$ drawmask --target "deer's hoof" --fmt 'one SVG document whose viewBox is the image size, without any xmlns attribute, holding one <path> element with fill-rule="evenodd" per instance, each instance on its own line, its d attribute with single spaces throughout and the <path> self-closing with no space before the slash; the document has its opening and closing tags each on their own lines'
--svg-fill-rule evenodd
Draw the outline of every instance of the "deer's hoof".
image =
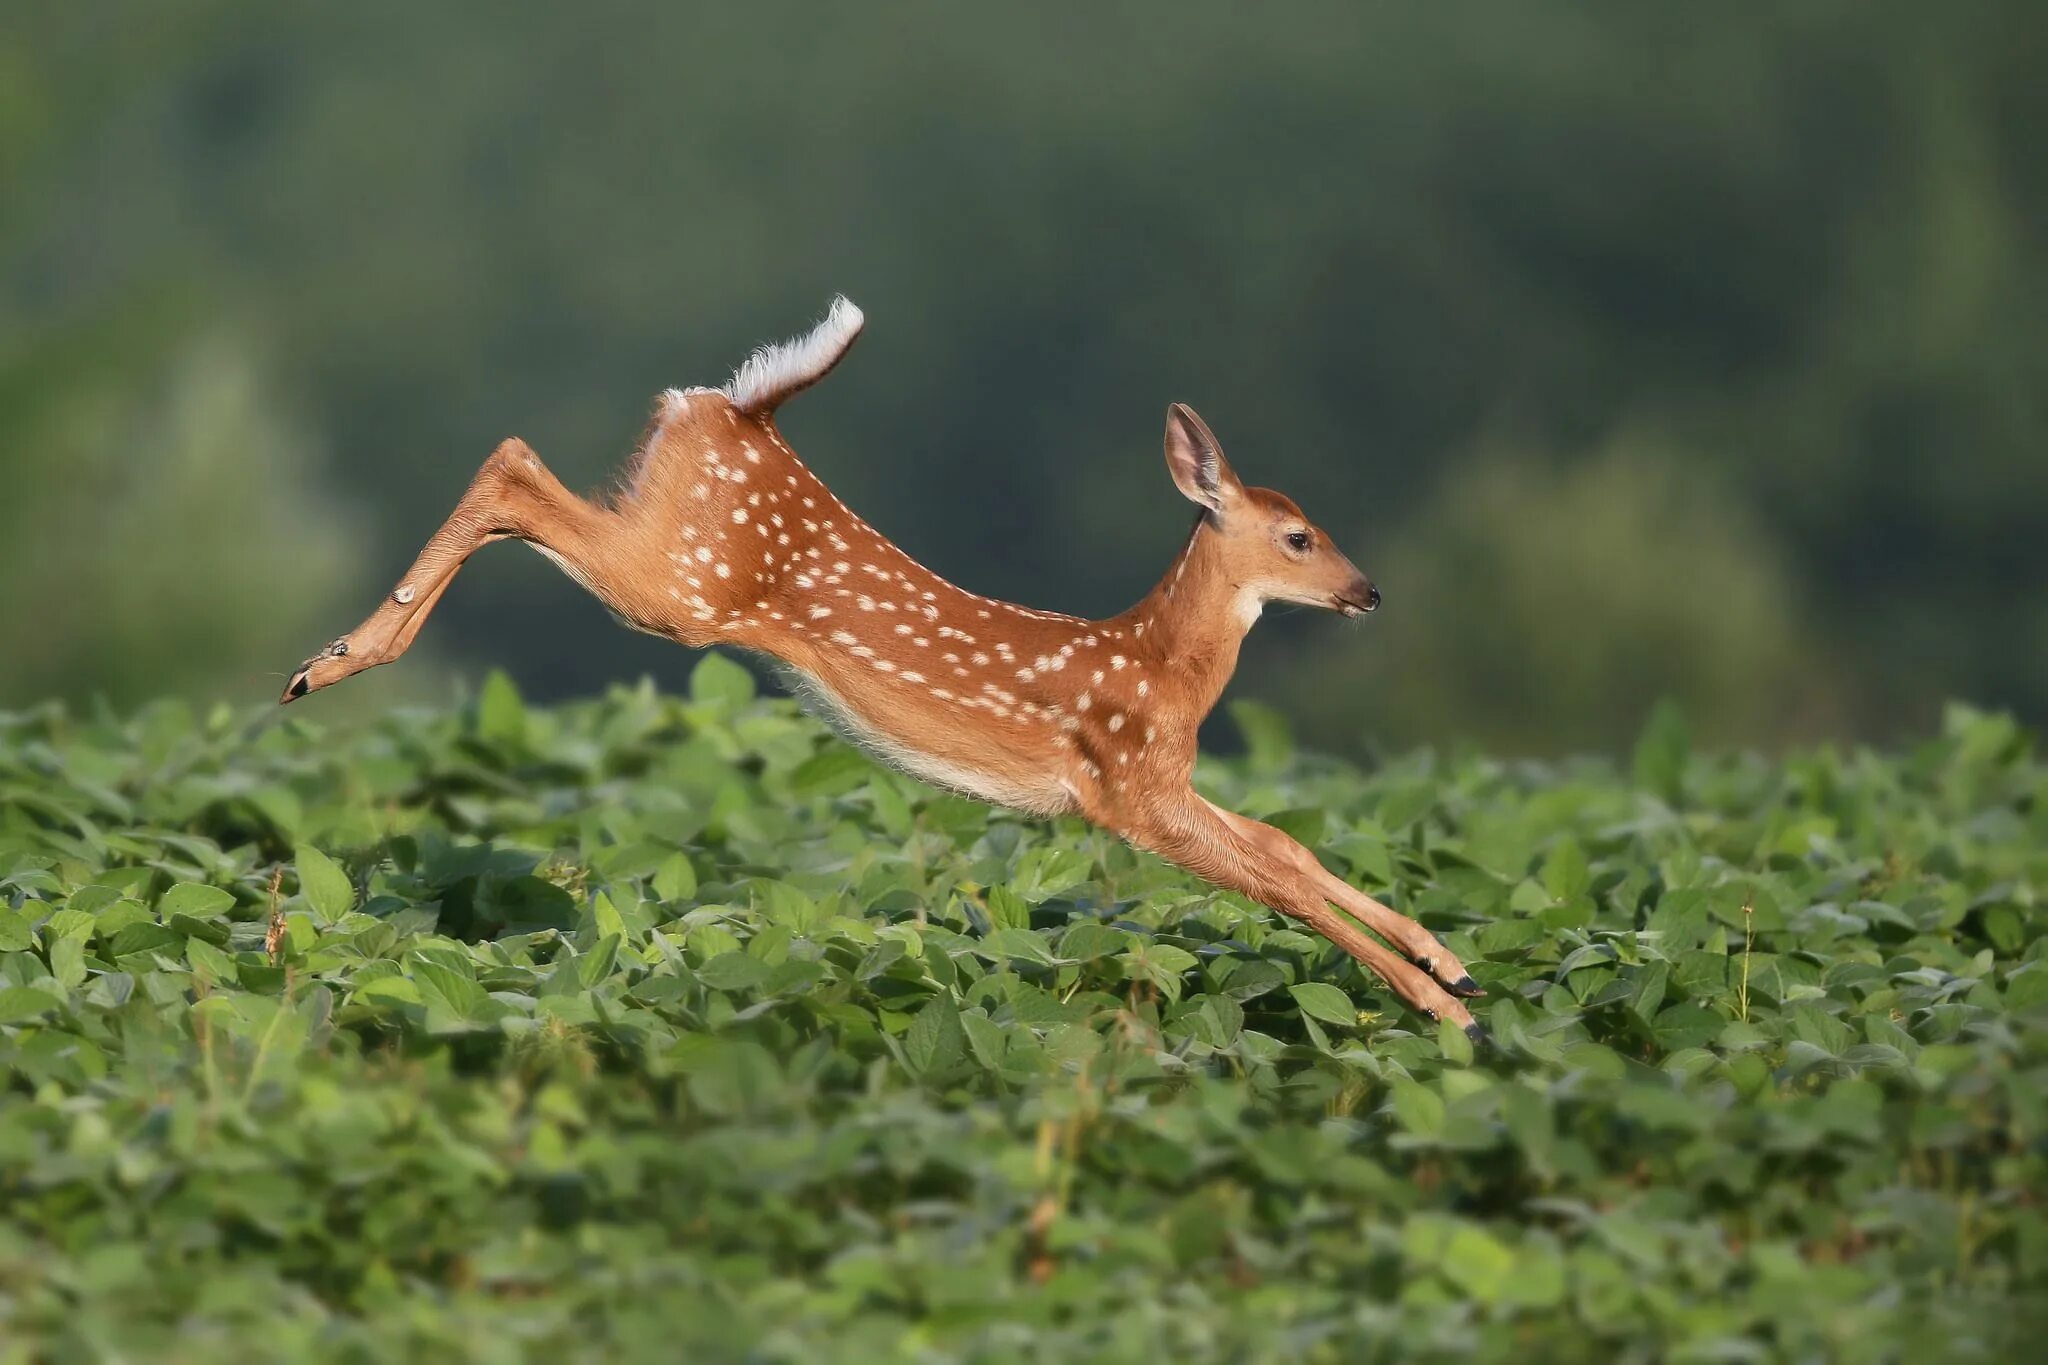
<svg viewBox="0 0 2048 1365">
<path fill-rule="evenodd" d="M 1491 1047 L 1494 1042 L 1490 1033 L 1482 1024 L 1475 1021 L 1465 1027 L 1465 1032 L 1469 1040 L 1477 1047 Z"/>
<path fill-rule="evenodd" d="M 1446 987 L 1452 994 L 1466 998 L 1482 996 L 1486 993 L 1468 973 L 1455 982 L 1448 983 Z"/>
</svg>

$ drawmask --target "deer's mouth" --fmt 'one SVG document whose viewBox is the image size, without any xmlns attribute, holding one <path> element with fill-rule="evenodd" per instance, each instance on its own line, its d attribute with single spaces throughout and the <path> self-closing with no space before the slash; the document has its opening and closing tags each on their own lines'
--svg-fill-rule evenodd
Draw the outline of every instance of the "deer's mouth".
<svg viewBox="0 0 2048 1365">
<path fill-rule="evenodd" d="M 1333 594 L 1332 605 L 1348 618 L 1354 618 L 1372 612 L 1378 608 L 1381 598 L 1379 591 L 1376 587 L 1368 586 L 1365 590 L 1362 600 L 1347 594 Z"/>
</svg>

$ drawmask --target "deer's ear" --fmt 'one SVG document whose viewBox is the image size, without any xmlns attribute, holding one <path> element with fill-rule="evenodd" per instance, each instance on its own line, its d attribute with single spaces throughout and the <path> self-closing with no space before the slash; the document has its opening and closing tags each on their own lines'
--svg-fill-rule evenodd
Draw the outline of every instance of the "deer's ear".
<svg viewBox="0 0 2048 1365">
<path fill-rule="evenodd" d="M 1242 493 L 1242 486 L 1224 457 L 1216 438 L 1199 416 L 1185 404 L 1172 403 L 1167 412 L 1164 447 L 1166 462 L 1177 486 L 1186 498 L 1210 510 L 1221 512 Z"/>
</svg>

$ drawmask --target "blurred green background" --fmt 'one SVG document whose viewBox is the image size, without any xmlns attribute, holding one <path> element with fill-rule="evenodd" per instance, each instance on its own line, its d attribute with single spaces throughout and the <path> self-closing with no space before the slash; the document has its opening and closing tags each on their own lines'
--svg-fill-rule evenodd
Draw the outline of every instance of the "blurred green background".
<svg viewBox="0 0 2048 1365">
<path fill-rule="evenodd" d="M 1361 625 L 1297 613 L 1262 626 L 1236 689 L 1288 709 L 1308 742 L 1342 750 L 1470 740 L 1528 753 L 1617 744 L 1659 695 L 1680 697 L 1704 738 L 1743 744 L 1926 731 L 1946 695 L 2048 714 L 2048 346 L 2048 87 L 2039 69 L 2048 5 L 1605 4 L 988 6 L 198 3 L 8 5 L 0 42 L 0 706 L 51 696 L 272 698 L 286 669 L 371 608 L 501 436 L 524 435 L 571 485 L 603 483 L 664 386 L 719 382 L 752 344 L 802 329 L 839 290 L 867 309 L 869 333 L 846 367 L 783 414 L 793 444 L 845 498 L 927 563 L 973 589 L 1091 615 L 1128 606 L 1160 573 L 1189 522 L 1158 455 L 1165 403 L 1194 403 L 1246 478 L 1293 494 L 1384 587 L 1388 608 Z M 318 702 L 377 709 L 497 662 L 537 697 L 579 693 L 646 672 L 674 686 L 692 658 L 628 633 L 536 555 L 498 548 L 474 561 L 410 657 Z"/>
</svg>

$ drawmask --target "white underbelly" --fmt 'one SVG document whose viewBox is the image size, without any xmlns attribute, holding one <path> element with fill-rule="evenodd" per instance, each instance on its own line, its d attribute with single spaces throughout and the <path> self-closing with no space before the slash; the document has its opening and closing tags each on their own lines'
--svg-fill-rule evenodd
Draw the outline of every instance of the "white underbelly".
<svg viewBox="0 0 2048 1365">
<path fill-rule="evenodd" d="M 877 761 L 937 787 L 970 798 L 1042 816 L 1060 815 L 1076 809 L 1075 797 L 1056 772 L 1041 778 L 1027 778 L 965 764 L 927 751 L 873 723 L 815 675 L 785 664 L 781 671 L 804 706 Z"/>
</svg>

